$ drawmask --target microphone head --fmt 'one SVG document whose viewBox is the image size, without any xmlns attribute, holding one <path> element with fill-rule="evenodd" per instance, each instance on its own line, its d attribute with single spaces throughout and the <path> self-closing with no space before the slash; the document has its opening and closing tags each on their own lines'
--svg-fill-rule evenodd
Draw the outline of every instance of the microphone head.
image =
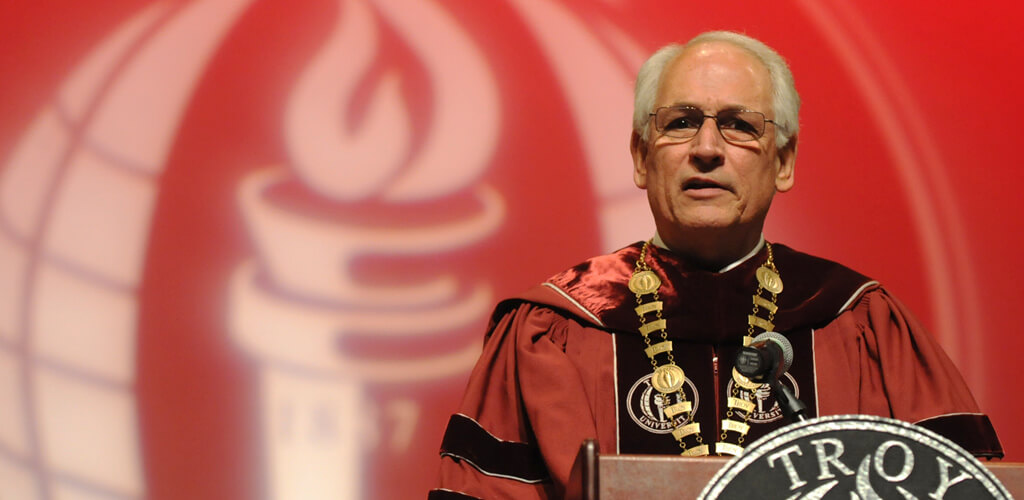
<svg viewBox="0 0 1024 500">
<path fill-rule="evenodd" d="M 772 342 L 777 345 L 782 352 L 783 356 L 783 372 L 787 372 L 792 363 L 794 355 L 792 345 L 785 336 L 776 332 L 764 332 L 753 339 L 753 344 L 764 342 Z"/>
</svg>

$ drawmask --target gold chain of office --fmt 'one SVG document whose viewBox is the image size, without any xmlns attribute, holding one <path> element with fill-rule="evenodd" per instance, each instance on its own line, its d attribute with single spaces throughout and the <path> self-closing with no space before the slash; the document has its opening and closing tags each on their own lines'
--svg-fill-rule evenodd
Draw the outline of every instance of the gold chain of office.
<svg viewBox="0 0 1024 500">
<path fill-rule="evenodd" d="M 650 384 L 666 397 L 676 393 L 676 402 L 663 409 L 673 426 L 672 434 L 680 446 L 682 456 L 705 456 L 711 453 L 709 445 L 704 443 L 699 422 L 691 422 L 692 403 L 688 401 L 683 389 L 686 378 L 683 370 L 675 363 L 672 344 L 667 335 L 666 320 L 662 317 L 663 305 L 658 293 L 662 281 L 646 262 L 651 241 L 646 241 L 642 248 L 628 286 L 636 297 L 636 311 L 640 323 L 639 332 L 643 338 L 653 371 Z M 727 400 L 726 416 L 722 421 L 720 440 L 715 443 L 714 453 L 718 455 L 737 455 L 742 452 L 744 439 L 750 428 L 748 421 L 755 408 L 753 397 L 762 384 L 753 382 L 732 368 L 733 388 Z M 777 297 L 783 287 L 779 273 L 774 263 L 771 244 L 766 242 L 767 260 L 756 272 L 758 286 L 752 297 L 753 303 L 752 311 L 747 320 L 747 334 L 743 339 L 743 346 L 751 345 L 756 328 L 774 332 L 774 316 L 777 310 Z M 661 341 L 652 344 L 651 335 L 660 331 Z M 757 315 L 763 308 L 767 313 L 767 320 Z M 728 443 L 730 433 L 736 435 L 735 443 Z M 745 397 L 739 393 L 741 387 L 747 391 Z M 653 299 L 646 303 L 644 299 L 648 294 Z M 658 357 L 664 358 L 665 363 L 659 363 Z M 648 321 L 648 316 L 653 314 L 653 320 Z M 763 296 L 766 291 L 771 299 Z"/>
</svg>

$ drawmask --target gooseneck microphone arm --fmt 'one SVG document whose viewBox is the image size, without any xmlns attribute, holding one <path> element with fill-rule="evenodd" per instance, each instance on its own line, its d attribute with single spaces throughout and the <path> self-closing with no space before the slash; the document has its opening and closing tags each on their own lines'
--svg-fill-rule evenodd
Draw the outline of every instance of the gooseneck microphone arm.
<svg viewBox="0 0 1024 500">
<path fill-rule="evenodd" d="M 807 408 L 805 404 L 796 397 L 789 388 L 783 384 L 776 378 L 769 384 L 775 393 L 776 399 L 783 414 L 787 418 L 792 422 L 798 422 L 807 420 L 805 413 Z"/>
<path fill-rule="evenodd" d="M 766 332 L 755 337 L 749 346 L 743 347 L 737 355 L 735 362 L 735 366 L 738 372 L 754 382 L 768 383 L 772 389 L 783 415 L 793 422 L 806 420 L 806 405 L 796 398 L 790 389 L 779 381 L 779 377 L 787 371 L 791 365 L 793 358 L 793 348 L 786 337 L 776 332 Z"/>
</svg>

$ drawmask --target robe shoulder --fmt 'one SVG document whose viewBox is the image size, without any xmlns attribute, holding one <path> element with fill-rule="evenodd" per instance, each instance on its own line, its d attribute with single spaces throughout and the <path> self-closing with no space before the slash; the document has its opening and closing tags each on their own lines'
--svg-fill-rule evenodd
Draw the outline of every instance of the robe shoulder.
<svg viewBox="0 0 1024 500">
<path fill-rule="evenodd" d="M 1002 458 L 1003 450 L 988 416 L 982 413 L 966 383 L 954 364 L 936 340 L 904 305 L 884 288 L 877 287 L 863 294 L 833 321 L 814 332 L 814 345 L 816 376 L 819 387 L 818 401 L 820 414 L 864 414 L 885 416 L 917 424 L 943 435 L 978 457 Z"/>
</svg>

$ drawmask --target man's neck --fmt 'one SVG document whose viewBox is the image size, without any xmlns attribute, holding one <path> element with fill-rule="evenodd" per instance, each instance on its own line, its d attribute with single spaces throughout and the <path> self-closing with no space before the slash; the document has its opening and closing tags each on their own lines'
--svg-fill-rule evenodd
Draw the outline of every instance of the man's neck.
<svg viewBox="0 0 1024 500">
<path fill-rule="evenodd" d="M 725 245 L 717 244 L 705 238 L 692 238 L 686 241 L 673 244 L 667 243 L 657 231 L 652 241 L 657 246 L 671 251 L 700 269 L 715 272 L 725 272 L 741 264 L 758 253 L 764 245 L 763 234 L 759 233 L 751 244 L 749 238 L 742 243 Z"/>
</svg>

